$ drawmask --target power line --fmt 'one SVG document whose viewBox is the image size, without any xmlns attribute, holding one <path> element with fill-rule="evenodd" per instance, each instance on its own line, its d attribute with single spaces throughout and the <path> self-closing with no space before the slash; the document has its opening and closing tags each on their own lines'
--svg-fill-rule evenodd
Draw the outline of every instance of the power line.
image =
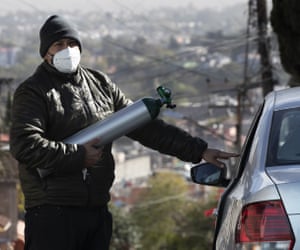
<svg viewBox="0 0 300 250">
<path fill-rule="evenodd" d="M 118 1 L 113 1 L 116 2 L 118 6 L 120 6 L 132 14 L 141 18 L 145 21 L 152 24 L 153 22 L 153 20 L 150 21 L 146 16 L 140 14 L 136 14 L 136 12 L 126 6 L 122 4 Z M 165 63 L 163 64 L 169 63 L 166 59 L 163 60 L 159 58 L 155 58 L 153 57 L 149 58 L 149 56 L 145 55 L 143 56 L 147 58 L 153 60 L 157 63 Z M 141 55 L 142 55 L 142 53 L 135 51 L 132 49 L 126 48 L 123 46 L 119 44 L 114 43 L 114 45 L 116 45 L 119 47 L 121 47 L 127 51 Z M 212 45 L 213 49 L 217 49 L 217 47 L 221 48 L 221 46 L 225 49 L 229 49 L 230 47 L 224 43 L 222 44 L 213 46 Z M 231 47 L 236 46 L 242 46 L 244 42 L 243 40 L 242 42 L 242 38 L 238 38 L 239 40 L 237 44 L 236 45 L 232 44 Z M 206 74 L 202 73 L 198 71 L 192 70 L 188 70 L 191 73 L 202 74 L 202 76 L 210 77 Z M 171 29 L 168 27 L 160 23 L 159 26 L 163 27 L 163 28 L 173 32 L 176 30 Z M 123 25 L 127 26 L 125 21 L 118 18 L 116 19 Z M 182 70 L 186 70 L 185 68 L 180 68 L 180 67 L 177 69 Z M 92 2 L 96 5 L 98 5 L 98 3 Z M 172 63 L 174 67 L 174 63 L 172 61 Z M 164 74 L 167 75 L 168 75 L 168 73 Z M 255 39 L 255 38 L 256 37 L 252 38 Z"/>
<path fill-rule="evenodd" d="M 168 64 L 177 68 L 177 69 L 181 69 L 194 74 L 207 77 L 207 74 L 200 72 L 196 70 L 188 69 L 185 68 L 181 65 L 175 63 L 164 58 L 162 58 L 150 55 L 147 55 L 141 52 L 136 50 L 120 44 L 108 38 L 103 38 L 103 39 L 111 44 L 112 44 L 125 50 L 135 54 L 140 55 L 144 57 L 153 60 L 151 61 L 161 62 L 165 64 Z"/>
<path fill-rule="evenodd" d="M 194 50 L 180 54 L 178 54 L 173 57 L 166 58 L 166 57 L 162 58 L 155 56 L 150 55 L 150 56 L 123 45 L 109 39 L 107 42 L 131 53 L 140 55 L 147 59 L 151 62 L 150 66 L 151 67 L 151 64 L 159 66 L 159 64 L 166 64 L 171 66 L 175 69 L 169 70 L 165 72 L 159 71 L 155 74 L 151 76 L 147 76 L 143 79 L 153 79 L 157 78 L 166 77 L 172 74 L 177 72 L 181 72 L 181 77 L 180 75 L 176 78 L 179 79 L 185 74 L 192 74 L 207 78 L 217 79 L 218 77 L 212 73 L 206 70 L 192 69 L 188 69 L 181 65 L 180 60 L 181 56 L 187 56 L 190 54 L 194 53 Z M 235 46 L 242 46 L 244 42 L 243 39 L 244 35 L 240 36 L 227 42 L 215 43 L 213 46 L 214 49 L 231 49 Z M 149 64 L 144 64 L 143 69 L 149 66 Z M 225 68 L 221 70 L 228 74 Z M 254 40 L 257 38 L 253 36 L 250 38 Z M 126 22 L 119 20 L 126 25 Z M 27 3 L 29 2 L 23 1 L 21 2 L 29 4 Z M 178 57 L 178 59 L 174 60 L 175 57 Z M 138 70 L 136 66 L 134 70 Z M 141 79 L 137 79 L 140 81 Z M 33 7 L 35 6 L 30 6 Z"/>
</svg>

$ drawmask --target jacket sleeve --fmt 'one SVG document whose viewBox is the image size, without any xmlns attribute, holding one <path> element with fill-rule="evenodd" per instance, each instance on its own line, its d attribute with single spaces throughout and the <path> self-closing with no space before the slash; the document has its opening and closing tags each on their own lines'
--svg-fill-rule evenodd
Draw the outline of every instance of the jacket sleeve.
<svg viewBox="0 0 300 250">
<path fill-rule="evenodd" d="M 128 137 L 138 141 L 143 145 L 158 151 L 161 153 L 170 155 L 175 156 L 181 160 L 189 162 L 197 163 L 201 161 L 203 152 L 207 149 L 207 143 L 199 137 L 194 137 L 189 134 L 183 130 L 175 126 L 166 123 L 160 119 L 155 119 L 148 124 L 143 127 L 132 132 L 128 134 Z M 112 92 L 114 97 L 115 111 L 125 107 L 132 103 L 132 101 L 126 98 L 122 91 L 113 83 L 109 80 L 107 81 L 110 85 L 111 92 Z"/>
<path fill-rule="evenodd" d="M 167 123 L 160 119 L 155 119 L 143 127 L 142 127 L 127 135 L 131 138 L 138 141 L 145 146 L 151 148 L 160 152 L 161 153 L 170 155 L 175 156 L 181 160 L 188 162 L 197 163 L 201 161 L 203 152 L 207 149 L 207 143 L 199 137 L 193 137 L 188 133 L 181 129 L 177 127 Z"/>
<path fill-rule="evenodd" d="M 45 105 L 46 100 L 41 93 L 29 84 L 26 85 L 22 84 L 16 91 L 14 95 L 12 111 L 12 122 L 10 130 L 10 150 L 15 159 L 31 170 L 39 168 L 45 170 L 49 170 L 59 172 L 63 172 L 78 171 L 82 169 L 84 160 L 85 150 L 83 146 L 71 145 L 67 145 L 61 142 L 50 140 L 47 136 L 47 126 L 49 118 L 47 111 L 47 105 Z"/>
</svg>

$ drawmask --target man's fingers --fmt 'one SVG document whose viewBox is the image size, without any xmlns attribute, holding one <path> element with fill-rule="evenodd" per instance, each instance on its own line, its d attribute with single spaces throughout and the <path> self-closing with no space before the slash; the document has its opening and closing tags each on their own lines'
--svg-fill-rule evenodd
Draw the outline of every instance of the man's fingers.
<svg viewBox="0 0 300 250">
<path fill-rule="evenodd" d="M 220 168 L 224 168 L 225 166 L 226 165 L 222 162 L 217 160 L 214 162 L 214 165 L 218 166 Z"/>
<path fill-rule="evenodd" d="M 91 146 L 93 146 L 99 144 L 101 140 L 97 138 L 90 140 L 87 144 Z"/>
<path fill-rule="evenodd" d="M 222 151 L 220 151 L 217 157 L 219 158 L 226 159 L 233 157 L 237 157 L 240 155 L 236 153 L 230 153 Z"/>
</svg>

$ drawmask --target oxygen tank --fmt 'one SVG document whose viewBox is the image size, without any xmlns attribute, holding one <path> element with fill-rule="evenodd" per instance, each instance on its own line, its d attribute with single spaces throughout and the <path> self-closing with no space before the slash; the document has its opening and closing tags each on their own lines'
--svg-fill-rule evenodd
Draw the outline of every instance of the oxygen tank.
<svg viewBox="0 0 300 250">
<path fill-rule="evenodd" d="M 124 108 L 116 112 L 107 118 L 101 121 L 95 123 L 67 138 L 62 142 L 72 144 L 83 144 L 95 138 L 100 138 L 100 143 L 94 147 L 100 147 L 120 137 L 125 135 L 155 119 L 159 115 L 161 107 L 165 105 L 168 108 L 174 109 L 177 105 L 172 104 L 171 92 L 169 89 L 162 86 L 160 86 L 156 89 L 160 98 L 155 99 L 151 97 L 147 97 L 143 98 Z M 37 169 L 41 177 L 44 177 L 48 175 L 52 172 L 51 170 Z"/>
<path fill-rule="evenodd" d="M 143 98 L 135 102 L 129 106 L 118 111 L 113 114 L 107 118 L 101 121 L 97 122 L 78 132 L 64 140 L 65 143 L 76 144 L 83 144 L 95 138 L 101 139 L 100 144 L 94 146 L 99 147 L 111 142 L 116 139 L 131 132 L 136 129 L 144 125 L 150 121 L 154 119 L 159 115 L 161 107 L 166 104 L 167 108 L 173 108 L 176 106 L 172 104 L 171 97 L 171 91 L 168 89 L 161 86 L 156 89 L 160 97 L 161 98 L 156 99 L 149 97 Z"/>
<path fill-rule="evenodd" d="M 129 106 L 118 111 L 113 114 L 107 118 L 101 121 L 97 122 L 78 132 L 64 140 L 65 143 L 76 144 L 83 144 L 95 138 L 100 138 L 100 144 L 94 146 L 99 147 L 111 142 L 116 139 L 127 134 L 140 127 L 141 127 L 150 121 L 154 119 L 159 115 L 161 107 L 166 104 L 167 108 L 173 108 L 176 106 L 171 103 L 171 91 L 168 89 L 161 86 L 156 89 L 160 97 L 159 99 L 155 99 L 150 97 L 146 97 L 139 100 L 135 102 Z"/>
</svg>

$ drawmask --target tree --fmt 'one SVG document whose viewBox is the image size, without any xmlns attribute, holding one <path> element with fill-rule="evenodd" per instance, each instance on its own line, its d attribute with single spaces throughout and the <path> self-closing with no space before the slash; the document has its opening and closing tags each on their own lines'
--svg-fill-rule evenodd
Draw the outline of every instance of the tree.
<svg viewBox="0 0 300 250">
<path fill-rule="evenodd" d="M 203 250 L 212 249 L 213 238 L 214 228 L 214 216 L 205 216 L 206 211 L 210 210 L 216 207 L 216 200 L 212 199 L 208 202 L 198 201 L 186 201 L 185 207 L 184 214 L 177 218 L 177 224 L 178 228 L 181 233 L 180 237 L 175 238 L 171 245 L 170 245 L 168 249 L 185 250 L 187 249 L 192 250 Z"/>
<path fill-rule="evenodd" d="M 112 240 L 110 248 L 112 250 L 124 250 L 139 249 L 139 246 L 140 234 L 136 226 L 133 222 L 129 214 L 123 210 L 113 205 L 111 207 L 110 205 L 110 210 L 113 216 L 113 231 Z"/>
<path fill-rule="evenodd" d="M 163 249 L 182 250 L 194 250 L 208 249 L 212 241 L 212 234 L 213 226 L 212 221 L 208 222 L 208 219 L 203 216 L 204 207 L 202 203 L 192 202 L 188 194 L 188 184 L 184 178 L 177 174 L 169 172 L 162 172 L 155 175 L 149 182 L 149 188 L 141 197 L 137 206 L 131 212 L 136 224 L 141 229 L 141 243 L 142 249 L 153 250 Z"/>
</svg>

